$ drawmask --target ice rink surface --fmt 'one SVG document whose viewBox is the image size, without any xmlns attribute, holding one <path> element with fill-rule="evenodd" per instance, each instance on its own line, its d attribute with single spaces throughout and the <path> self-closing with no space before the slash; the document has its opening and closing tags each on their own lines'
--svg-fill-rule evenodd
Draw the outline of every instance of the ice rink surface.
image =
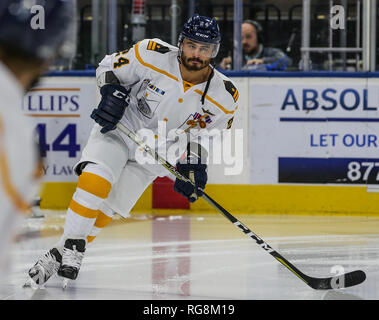
<svg viewBox="0 0 379 320">
<path fill-rule="evenodd" d="M 117 218 L 110 223 L 87 249 L 78 279 L 69 283 L 67 288 L 63 291 L 61 278 L 57 276 L 50 279 L 43 289 L 22 288 L 28 270 L 43 253 L 57 242 L 63 230 L 65 211 L 42 211 L 44 217 L 28 219 L 24 221 L 12 250 L 12 267 L 7 280 L 0 287 L 1 300 L 194 300 L 375 300 L 379 299 L 379 217 L 312 215 L 262 215 L 233 214 L 243 223 L 303 272 L 313 277 L 331 277 L 342 271 L 364 270 L 367 280 L 358 286 L 338 290 L 316 291 L 309 287 L 220 214 L 175 212 L 167 211 L 134 214 L 132 218 L 126 219 Z"/>
</svg>

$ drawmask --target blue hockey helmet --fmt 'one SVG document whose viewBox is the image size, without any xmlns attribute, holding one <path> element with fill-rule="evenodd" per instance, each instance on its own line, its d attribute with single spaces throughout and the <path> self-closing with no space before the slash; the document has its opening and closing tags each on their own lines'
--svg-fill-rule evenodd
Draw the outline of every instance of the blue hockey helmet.
<svg viewBox="0 0 379 320">
<path fill-rule="evenodd" d="M 219 48 L 221 39 L 221 35 L 217 21 L 213 18 L 210 18 L 196 14 L 195 14 L 184 24 L 178 39 L 178 47 L 183 42 L 184 38 L 187 38 L 194 41 L 202 43 L 206 43 L 215 45 L 213 50 L 212 57 L 213 58 L 217 55 Z"/>
<path fill-rule="evenodd" d="M 0 5 L 0 45 L 6 48 L 8 47 L 32 58 L 42 61 L 59 57 L 65 58 L 72 57 L 75 48 L 74 37 L 74 4 L 73 0 L 1 0 Z"/>
</svg>

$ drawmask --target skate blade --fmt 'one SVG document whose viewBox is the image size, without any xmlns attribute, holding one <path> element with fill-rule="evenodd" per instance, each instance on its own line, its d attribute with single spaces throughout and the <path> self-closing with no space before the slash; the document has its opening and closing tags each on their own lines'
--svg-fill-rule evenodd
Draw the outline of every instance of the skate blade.
<svg viewBox="0 0 379 320">
<path fill-rule="evenodd" d="M 33 280 L 29 278 L 23 285 L 22 287 L 25 288 L 29 288 L 33 286 L 33 282 L 34 282 Z"/>
<path fill-rule="evenodd" d="M 62 280 L 62 289 L 65 290 L 66 289 L 68 285 L 69 279 L 65 278 Z"/>
<path fill-rule="evenodd" d="M 44 283 L 43 285 L 39 285 L 34 282 L 30 277 L 23 285 L 22 288 L 31 288 L 36 290 L 39 289 L 45 289 Z"/>
</svg>

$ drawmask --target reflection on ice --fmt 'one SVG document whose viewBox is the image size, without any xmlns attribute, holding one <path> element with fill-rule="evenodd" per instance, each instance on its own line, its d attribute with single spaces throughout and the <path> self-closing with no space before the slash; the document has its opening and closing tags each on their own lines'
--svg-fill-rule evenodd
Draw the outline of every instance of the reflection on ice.
<svg viewBox="0 0 379 320">
<path fill-rule="evenodd" d="M 331 277 L 338 266 L 346 272 L 361 269 L 367 274 L 367 280 L 361 285 L 340 290 L 317 291 L 310 288 L 250 239 L 236 229 L 223 217 L 217 214 L 161 213 L 146 213 L 135 215 L 128 219 L 115 219 L 88 248 L 78 279 L 70 282 L 66 290 L 62 290 L 62 280 L 57 276 L 49 280 L 45 289 L 22 288 L 28 268 L 35 262 L 36 258 L 59 239 L 64 221 L 64 213 L 46 211 L 43 218 L 25 220 L 12 252 L 12 270 L 0 288 L 0 299 L 54 300 L 91 299 L 187 299 L 250 299 L 340 300 L 379 299 L 378 284 L 379 236 L 376 232 L 379 226 L 379 219 L 374 217 L 300 216 L 278 215 L 242 215 L 238 218 L 302 271 L 313 277 Z"/>
</svg>

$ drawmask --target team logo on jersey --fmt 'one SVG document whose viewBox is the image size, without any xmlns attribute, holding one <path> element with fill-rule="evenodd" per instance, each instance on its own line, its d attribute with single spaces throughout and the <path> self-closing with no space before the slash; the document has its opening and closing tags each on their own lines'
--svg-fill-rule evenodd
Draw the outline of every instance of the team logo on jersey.
<svg viewBox="0 0 379 320">
<path fill-rule="evenodd" d="M 205 109 L 202 107 L 203 112 L 212 116 L 214 116 L 216 115 L 210 112 L 210 111 Z"/>
<path fill-rule="evenodd" d="M 138 104 L 137 109 L 146 117 L 150 119 L 152 118 L 152 113 L 151 109 L 148 104 L 144 98 L 143 98 L 139 100 L 138 99 Z"/>
<path fill-rule="evenodd" d="M 153 115 L 153 112 L 157 107 L 162 98 L 165 93 L 165 91 L 159 88 L 150 82 L 150 79 L 144 79 L 144 80 L 137 95 L 138 103 L 137 109 L 146 117 L 151 119 Z"/>
<path fill-rule="evenodd" d="M 195 114 L 191 114 L 189 117 L 182 126 L 179 127 L 185 131 L 183 132 L 187 132 L 192 129 L 196 127 L 198 127 L 201 129 L 202 129 L 206 128 L 207 124 L 213 123 L 212 122 L 212 120 L 209 115 L 205 114 L 203 115 L 197 112 Z M 183 127 L 186 127 L 184 130 Z"/>
<path fill-rule="evenodd" d="M 139 91 L 137 94 L 138 103 L 137 108 L 141 113 L 141 114 L 150 119 L 151 119 L 152 115 L 152 113 L 151 109 L 148 104 L 145 98 L 147 93 L 146 93 L 148 85 L 150 84 L 150 79 L 144 79 L 142 83 Z"/>
</svg>

